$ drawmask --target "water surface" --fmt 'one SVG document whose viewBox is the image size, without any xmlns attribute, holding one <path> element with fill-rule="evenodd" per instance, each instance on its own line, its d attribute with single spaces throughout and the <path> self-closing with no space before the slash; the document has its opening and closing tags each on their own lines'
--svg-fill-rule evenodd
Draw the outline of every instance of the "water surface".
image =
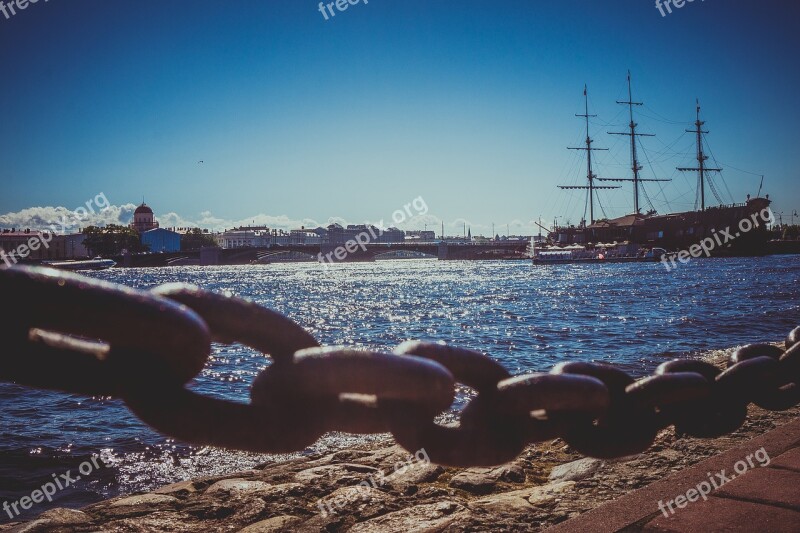
<svg viewBox="0 0 800 533">
<path fill-rule="evenodd" d="M 193 283 L 214 291 L 229 291 L 286 314 L 313 333 L 321 343 L 389 350 L 406 339 L 442 340 L 489 354 L 515 373 L 544 371 L 563 360 L 596 360 L 612 362 L 639 376 L 649 372 L 666 359 L 754 342 L 779 340 L 800 323 L 800 255 L 762 258 L 696 260 L 669 273 L 659 264 L 632 264 L 533 266 L 527 262 L 452 262 L 429 260 L 384 261 L 323 267 L 317 264 L 277 264 L 235 267 L 182 267 L 151 269 L 114 269 L 88 275 L 143 289 L 174 281 Z M 0 384 L 0 501 L 16 501 L 60 473 L 73 470 L 94 453 L 100 454 L 110 466 L 85 477 L 75 486 L 58 493 L 53 504 L 37 504 L 26 516 L 34 515 L 54 506 L 79 506 L 122 493 L 147 490 L 173 481 L 246 469 L 266 460 L 266 456 L 197 448 L 167 439 L 140 423 L 118 400 L 88 398 Z M 211 360 L 192 387 L 211 395 L 247 402 L 249 383 L 270 360 L 247 347 L 214 345 Z M 338 447 L 366 437 L 327 436 L 316 448 Z"/>
</svg>

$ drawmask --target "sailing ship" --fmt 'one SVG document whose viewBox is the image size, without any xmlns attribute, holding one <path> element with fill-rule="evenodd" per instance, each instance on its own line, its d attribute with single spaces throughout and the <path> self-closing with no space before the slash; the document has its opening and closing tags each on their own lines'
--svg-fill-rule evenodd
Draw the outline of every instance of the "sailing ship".
<svg viewBox="0 0 800 533">
<path fill-rule="evenodd" d="M 718 237 L 717 232 L 737 231 L 735 238 L 713 249 L 712 255 L 757 255 L 765 253 L 768 238 L 766 224 L 752 224 L 749 231 L 741 232 L 737 229 L 743 220 L 753 221 L 770 206 L 769 195 L 750 197 L 744 203 L 710 206 L 706 206 L 706 185 L 720 199 L 710 174 L 722 172 L 721 168 L 710 167 L 704 147 L 705 121 L 701 120 L 701 106 L 697 101 L 695 128 L 685 130 L 696 135 L 696 167 L 677 167 L 678 172 L 697 172 L 699 209 L 692 211 L 659 215 L 654 209 L 642 214 L 640 207 L 640 195 L 644 183 L 670 181 L 669 179 L 642 178 L 637 145 L 638 137 L 652 137 L 652 134 L 638 132 L 633 108 L 644 104 L 633 100 L 630 71 L 628 77 L 628 100 L 616 103 L 628 106 L 629 121 L 628 131 L 608 133 L 630 137 L 631 178 L 601 178 L 594 174 L 592 152 L 606 149 L 594 147 L 589 130 L 589 118 L 597 116 L 589 114 L 588 89 L 584 88 L 585 112 L 576 116 L 586 119 L 586 146 L 569 148 L 587 152 L 587 185 L 560 185 L 563 190 L 586 190 L 589 220 L 583 220 L 577 225 L 554 226 L 550 229 L 539 226 L 548 232 L 547 243 L 534 248 L 534 263 L 592 261 L 599 262 L 609 257 L 609 247 L 627 261 L 659 259 L 658 252 L 671 253 L 689 248 L 712 236 Z M 617 189 L 621 186 L 598 185 L 597 182 L 633 183 L 633 212 L 618 218 L 595 219 L 596 191 Z"/>
</svg>

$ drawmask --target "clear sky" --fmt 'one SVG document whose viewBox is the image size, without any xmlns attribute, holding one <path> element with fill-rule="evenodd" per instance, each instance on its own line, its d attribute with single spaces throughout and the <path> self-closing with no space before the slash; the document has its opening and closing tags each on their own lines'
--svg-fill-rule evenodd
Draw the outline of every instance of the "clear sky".
<svg viewBox="0 0 800 533">
<path fill-rule="evenodd" d="M 586 176 L 579 154 L 565 149 L 582 141 L 583 85 L 588 83 L 596 146 L 612 148 L 598 155 L 598 175 L 625 178 L 630 175 L 626 139 L 605 134 L 625 126 L 624 110 L 614 102 L 626 98 L 626 71 L 633 71 L 634 98 L 646 103 L 637 119 L 642 130 L 659 136 L 642 140 L 645 175 L 674 179 L 646 190 L 659 212 L 693 209 L 696 177 L 679 175 L 673 167 L 692 164 L 693 138 L 682 131 L 694 120 L 695 97 L 701 100 L 712 155 L 727 170 L 717 188 L 726 202 L 757 193 L 762 173 L 776 212 L 800 210 L 797 153 L 800 136 L 800 31 L 800 3 L 786 0 L 697 0 L 662 17 L 651 0 L 476 1 L 363 0 L 327 21 L 312 0 L 200 0 L 173 2 L 150 0 L 40 0 L 8 18 L 0 14 L 0 69 L 3 91 L 0 127 L 0 224 L 20 223 L 20 212 L 31 207 L 77 207 L 101 192 L 117 207 L 146 201 L 166 223 L 195 222 L 211 226 L 253 220 L 289 226 L 338 218 L 354 223 L 384 219 L 418 196 L 430 207 L 426 223 L 444 220 L 451 234 L 466 220 L 476 233 L 506 233 L 533 233 L 532 219 L 564 216 L 577 223 L 584 211 L 583 194 L 557 190 L 558 183 L 581 184 Z M 617 216 L 633 210 L 629 186 L 600 196 L 608 216 Z"/>
</svg>

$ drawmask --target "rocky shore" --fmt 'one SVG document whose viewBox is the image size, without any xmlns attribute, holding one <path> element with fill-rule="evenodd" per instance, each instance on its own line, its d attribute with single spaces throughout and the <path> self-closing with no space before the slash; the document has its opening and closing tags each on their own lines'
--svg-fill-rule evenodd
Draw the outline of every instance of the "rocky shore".
<svg viewBox="0 0 800 533">
<path fill-rule="evenodd" d="M 282 531 L 324 531 L 381 532 L 410 531 L 538 531 L 594 508 L 621 495 L 644 486 L 798 417 L 800 406 L 784 412 L 769 412 L 751 405 L 747 422 L 737 432 L 715 439 L 676 438 L 671 428 L 661 432 L 654 446 L 640 455 L 605 462 L 580 456 L 559 439 L 530 446 L 514 461 L 502 467 L 459 469 L 430 464 L 422 450 L 413 455 L 393 443 L 391 439 L 322 455 L 298 457 L 284 462 L 264 464 L 247 471 L 185 481 L 145 494 L 129 495 L 94 504 L 81 510 L 55 509 L 45 512 L 32 522 L 1 525 L 1 532 L 168 532 L 225 531 L 251 533 Z M 730 351 L 715 352 L 709 359 L 720 365 Z"/>
</svg>

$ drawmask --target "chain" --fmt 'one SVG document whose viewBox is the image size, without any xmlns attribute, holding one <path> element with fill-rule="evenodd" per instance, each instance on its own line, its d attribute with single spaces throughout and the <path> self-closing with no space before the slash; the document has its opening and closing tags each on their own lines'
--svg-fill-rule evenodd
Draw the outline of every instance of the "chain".
<svg viewBox="0 0 800 533">
<path fill-rule="evenodd" d="M 121 399 L 136 416 L 162 434 L 189 443 L 262 453 L 284 453 L 302 450 L 328 432 L 389 433 L 407 450 L 425 449 L 435 463 L 459 467 L 500 465 L 516 458 L 529 443 L 561 438 L 583 455 L 607 458 L 637 454 L 650 447 L 659 431 L 673 425 L 677 434 L 710 439 L 736 430 L 745 422 L 749 403 L 771 410 L 785 410 L 800 404 L 800 326 L 787 336 L 784 349 L 768 344 L 751 344 L 732 353 L 725 371 L 700 360 L 675 360 L 660 365 L 652 376 L 636 380 L 617 367 L 605 363 L 571 362 L 559 364 L 549 372 L 512 376 L 503 366 L 482 353 L 435 343 L 408 341 L 390 353 L 321 346 L 308 332 L 285 316 L 238 297 L 221 295 L 186 284 L 167 284 L 147 292 L 42 267 L 16 267 L 0 270 L 0 294 L 14 305 L 14 315 L 0 322 L 0 333 L 4 339 L 0 381 L 88 396 L 108 396 Z M 273 362 L 255 378 L 249 405 L 210 397 L 186 388 L 207 363 L 212 342 L 241 343 L 270 356 Z M 443 426 L 434 420 L 453 403 L 456 383 L 472 388 L 476 394 L 461 411 L 458 423 Z"/>
</svg>

